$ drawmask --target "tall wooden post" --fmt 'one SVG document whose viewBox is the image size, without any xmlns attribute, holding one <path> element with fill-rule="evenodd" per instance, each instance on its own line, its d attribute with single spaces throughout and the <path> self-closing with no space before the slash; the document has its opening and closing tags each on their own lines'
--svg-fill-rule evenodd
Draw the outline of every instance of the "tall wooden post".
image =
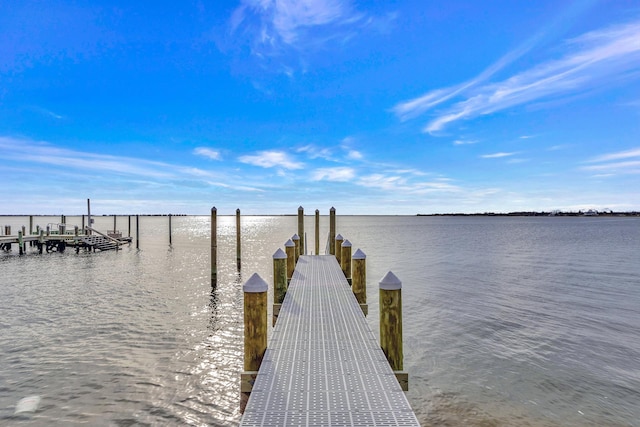
<svg viewBox="0 0 640 427">
<path fill-rule="evenodd" d="M 87 218 L 87 227 L 92 227 L 91 211 L 90 206 L 90 199 L 87 199 L 87 209 L 88 213 Z M 86 233 L 87 235 L 91 235 L 91 230 L 87 230 Z"/>
<path fill-rule="evenodd" d="M 329 252 L 331 255 L 335 255 L 336 251 L 335 241 L 336 235 L 335 236 L 336 230 L 336 209 L 332 206 L 330 210 L 329 223 Z"/>
<path fill-rule="evenodd" d="M 290 238 L 285 244 L 286 258 L 287 258 L 286 263 L 286 271 L 287 283 L 290 281 L 294 272 L 296 264 L 295 260 L 296 252 L 296 246 Z"/>
<path fill-rule="evenodd" d="M 212 286 L 217 286 L 217 209 L 214 207 L 212 207 L 211 212 L 211 280 Z"/>
<path fill-rule="evenodd" d="M 45 240 L 44 235 L 44 231 L 45 230 L 41 229 L 39 231 L 38 249 L 40 254 L 44 253 L 43 252 L 43 248 Z"/>
<path fill-rule="evenodd" d="M 244 371 L 241 375 L 241 410 L 243 411 L 246 404 L 258 371 L 265 353 L 267 344 L 267 294 L 268 284 L 255 272 L 243 286 L 244 300 Z"/>
<path fill-rule="evenodd" d="M 349 240 L 344 240 L 341 246 L 341 258 L 340 262 L 341 268 L 346 278 L 351 286 L 351 254 L 352 246 Z"/>
<path fill-rule="evenodd" d="M 298 209 L 298 233 L 297 233 L 300 239 L 300 253 L 301 255 L 306 254 L 305 252 L 304 239 L 304 210 L 302 206 L 301 205 Z"/>
<path fill-rule="evenodd" d="M 18 237 L 19 253 L 21 256 L 24 252 L 24 244 L 23 233 L 21 229 L 19 232 L 18 230 Z"/>
<path fill-rule="evenodd" d="M 335 239 L 335 248 L 336 246 L 335 256 L 337 261 L 341 266 L 341 247 L 344 240 L 343 236 L 340 234 L 338 234 Z"/>
<path fill-rule="evenodd" d="M 113 219 L 113 232 L 116 233 L 117 229 L 117 215 L 114 214 Z"/>
<path fill-rule="evenodd" d="M 287 272 L 288 268 L 287 261 L 287 255 L 280 248 L 273 254 L 273 270 L 274 290 L 273 297 L 274 301 L 273 308 L 272 326 L 275 326 L 276 321 L 283 301 L 285 297 L 287 289 Z M 287 243 L 291 242 L 290 239 Z"/>
<path fill-rule="evenodd" d="M 402 302 L 401 293 L 402 283 L 392 272 L 388 272 L 379 282 L 380 337 L 381 347 L 391 367 L 395 372 L 399 382 L 404 391 L 408 389 L 408 375 L 403 372 L 398 372 L 403 370 L 403 342 L 402 319 Z"/>
<path fill-rule="evenodd" d="M 136 249 L 139 249 L 139 215 L 136 215 Z"/>
<path fill-rule="evenodd" d="M 301 252 L 300 247 L 300 239 L 298 235 L 296 234 L 294 234 L 291 240 L 293 241 L 295 248 L 295 264 L 297 264 Z"/>
<path fill-rule="evenodd" d="M 359 249 L 352 255 L 352 290 L 365 316 L 368 314 L 368 310 L 366 290 L 366 256 L 364 252 Z"/>
<path fill-rule="evenodd" d="M 320 255 L 319 250 L 320 252 L 320 221 L 319 210 L 317 209 L 316 208 L 315 215 L 315 255 Z"/>
<path fill-rule="evenodd" d="M 129 215 L 128 218 L 128 237 L 131 237 L 131 215 Z"/>
<path fill-rule="evenodd" d="M 85 234 L 86 234 L 85 217 L 85 215 L 82 215 L 81 229 L 84 235 Z"/>
<path fill-rule="evenodd" d="M 30 215 L 29 220 L 29 235 L 32 235 L 33 233 L 33 215 Z"/>
<path fill-rule="evenodd" d="M 239 271 L 241 268 L 241 212 L 239 208 L 236 211 L 236 252 L 237 270 Z"/>
</svg>

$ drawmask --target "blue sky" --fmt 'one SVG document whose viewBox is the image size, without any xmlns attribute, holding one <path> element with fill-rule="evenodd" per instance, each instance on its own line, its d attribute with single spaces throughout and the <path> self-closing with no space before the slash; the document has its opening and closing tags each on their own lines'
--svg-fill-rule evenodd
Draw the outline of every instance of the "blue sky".
<svg viewBox="0 0 640 427">
<path fill-rule="evenodd" d="M 167 213 L 206 214 L 215 205 L 220 213 L 295 214 L 300 204 L 310 212 L 335 206 L 339 214 L 387 214 L 586 209 L 640 210 L 640 4 L 636 1 L 414 1 L 272 0 L 155 2 L 42 1 L 0 2 L 0 214 L 82 214 L 90 197 L 94 214 Z"/>
</svg>

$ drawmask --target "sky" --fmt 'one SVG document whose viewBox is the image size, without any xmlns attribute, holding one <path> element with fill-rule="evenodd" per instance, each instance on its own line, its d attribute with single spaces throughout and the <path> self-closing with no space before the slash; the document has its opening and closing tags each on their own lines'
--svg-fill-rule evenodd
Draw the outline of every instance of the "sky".
<svg viewBox="0 0 640 427">
<path fill-rule="evenodd" d="M 208 214 L 214 205 L 220 214 L 294 214 L 299 206 L 326 214 L 333 205 L 338 214 L 416 214 L 611 209 L 615 211 L 640 211 L 640 2 L 627 0 L 361 1 L 333 0 L 149 1 L 0 1 L 0 214 L 83 214 L 89 197 L 93 214 Z"/>
</svg>

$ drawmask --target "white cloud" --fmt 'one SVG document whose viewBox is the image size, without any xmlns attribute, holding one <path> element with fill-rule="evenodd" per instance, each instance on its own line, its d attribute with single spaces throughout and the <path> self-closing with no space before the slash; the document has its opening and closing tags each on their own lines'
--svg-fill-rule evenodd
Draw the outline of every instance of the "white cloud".
<svg viewBox="0 0 640 427">
<path fill-rule="evenodd" d="M 606 154 L 596 157 L 588 161 L 589 163 L 604 162 L 614 160 L 626 159 L 631 158 L 640 157 L 640 148 L 636 148 L 629 150 Z"/>
<path fill-rule="evenodd" d="M 353 160 L 361 160 L 363 157 L 362 153 L 356 150 L 349 150 L 347 154 L 347 158 Z"/>
<path fill-rule="evenodd" d="M 200 156 L 206 157 L 210 159 L 217 160 L 222 160 L 221 155 L 219 151 L 204 147 L 198 147 L 194 149 L 193 153 Z"/>
<path fill-rule="evenodd" d="M 347 167 L 335 167 L 331 168 L 320 168 L 315 170 L 312 175 L 312 181 L 319 181 L 324 180 L 329 181 L 346 182 L 350 181 L 354 179 L 356 174 L 354 169 Z"/>
<path fill-rule="evenodd" d="M 456 140 L 452 143 L 455 145 L 465 145 L 474 144 L 478 142 L 477 140 L 470 140 L 458 139 L 460 140 Z"/>
<path fill-rule="evenodd" d="M 604 154 L 586 161 L 586 163 L 593 163 L 590 165 L 581 167 L 584 170 L 602 172 L 607 175 L 623 173 L 628 174 L 636 174 L 640 173 L 640 148 L 633 148 L 633 149 L 617 152 Z"/>
<path fill-rule="evenodd" d="M 585 34 L 564 44 L 568 52 L 560 59 L 546 61 L 502 81 L 480 85 L 485 80 L 508 63 L 522 54 L 526 49 L 507 56 L 472 80 L 450 88 L 436 89 L 415 99 L 399 103 L 393 109 L 401 120 L 418 116 L 438 105 L 452 99 L 463 97 L 460 101 L 451 104 L 425 126 L 424 131 L 429 133 L 442 130 L 451 123 L 485 114 L 489 114 L 536 100 L 572 93 L 579 93 L 608 84 L 616 84 L 616 77 L 639 68 L 640 60 L 640 20 L 627 24 L 614 26 Z"/>
<path fill-rule="evenodd" d="M 287 153 L 280 151 L 261 151 L 254 155 L 247 155 L 239 157 L 240 162 L 266 168 L 279 167 L 290 170 L 301 169 L 305 166 L 303 163 L 292 160 Z"/>
<path fill-rule="evenodd" d="M 516 154 L 517 153 L 511 152 L 499 152 L 495 153 L 482 155 L 479 157 L 488 159 L 491 158 L 502 158 L 512 156 Z"/>
<path fill-rule="evenodd" d="M 304 153 L 311 159 L 321 158 L 327 160 L 332 160 L 333 153 L 331 149 L 326 147 L 319 147 L 313 144 L 308 144 L 304 146 L 297 149 L 296 152 Z"/>
</svg>

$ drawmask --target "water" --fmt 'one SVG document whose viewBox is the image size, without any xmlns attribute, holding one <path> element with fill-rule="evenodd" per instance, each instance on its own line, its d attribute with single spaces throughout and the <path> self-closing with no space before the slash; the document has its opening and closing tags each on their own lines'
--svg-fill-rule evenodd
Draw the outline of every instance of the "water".
<svg viewBox="0 0 640 427">
<path fill-rule="evenodd" d="M 640 266 L 638 262 L 639 218 L 342 217 L 337 216 L 338 231 L 367 254 L 369 322 L 375 332 L 378 328 L 377 281 L 390 269 L 403 281 L 405 368 L 410 374 L 410 389 L 407 396 L 423 426 L 640 426 Z M 172 246 L 168 245 L 168 218 L 140 217 L 140 250 L 133 244 L 118 252 L 91 253 L 75 252 L 17 255 L 17 249 L 0 255 L 0 425 L 238 425 L 239 376 L 242 366 L 242 283 L 255 271 L 271 284 L 272 255 L 297 229 L 297 217 L 242 217 L 243 262 L 240 274 L 235 263 L 235 217 L 218 216 L 218 288 L 211 290 L 209 260 L 209 217 L 173 217 Z M 29 417 L 14 417 L 17 401 L 34 394 L 42 398 L 37 412 Z M 20 225 L 29 226 L 28 217 L 0 217 L 0 225 L 11 224 L 15 232 Z M 96 228 L 113 229 L 113 217 L 96 217 Z M 313 217 L 305 219 L 309 249 L 313 249 Z M 322 249 L 328 232 L 328 217 L 321 217 Z M 128 234 L 128 217 L 117 217 L 117 228 Z M 34 217 L 34 225 L 60 221 L 54 217 Z M 67 217 L 67 223 L 81 225 L 80 217 Z"/>
</svg>

